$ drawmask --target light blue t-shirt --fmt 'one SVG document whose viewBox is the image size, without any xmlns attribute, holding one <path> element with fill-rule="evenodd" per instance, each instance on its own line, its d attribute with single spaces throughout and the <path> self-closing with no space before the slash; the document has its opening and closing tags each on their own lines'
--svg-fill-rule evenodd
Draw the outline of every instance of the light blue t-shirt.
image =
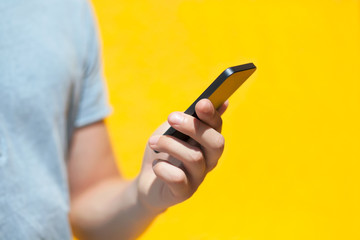
<svg viewBox="0 0 360 240">
<path fill-rule="evenodd" d="M 102 119 L 110 112 L 105 92 L 99 61 L 99 51 L 96 26 L 93 20 L 93 11 L 86 0 L 0 0 L 0 7 L 0 239 L 11 240 L 34 240 L 38 239 L 53 240 L 63 240 L 72 239 L 68 218 L 69 206 L 69 198 L 66 165 L 68 149 L 74 129 Z"/>
</svg>

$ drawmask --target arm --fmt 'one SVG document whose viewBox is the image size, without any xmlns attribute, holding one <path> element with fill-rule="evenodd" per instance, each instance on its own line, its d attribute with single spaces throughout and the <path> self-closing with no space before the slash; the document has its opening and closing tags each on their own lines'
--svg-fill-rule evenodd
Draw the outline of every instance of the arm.
<svg viewBox="0 0 360 240">
<path fill-rule="evenodd" d="M 126 181 L 118 171 L 114 159 L 105 124 L 101 121 L 78 129 L 74 134 L 71 146 L 68 165 L 68 170 L 70 189 L 71 202 L 70 221 L 75 235 L 80 239 L 120 239 L 131 239 L 131 236 L 136 235 L 144 231 L 156 214 L 148 212 L 137 200 L 136 181 Z M 118 233 L 113 234 L 113 229 L 118 230 Z"/>
<path fill-rule="evenodd" d="M 222 124 L 220 115 L 226 108 L 226 103 L 216 112 L 209 100 L 201 100 L 196 107 L 196 111 L 201 121 L 183 113 L 172 113 L 167 121 L 176 129 L 190 136 L 194 141 L 184 142 L 171 137 L 158 135 L 168 128 L 168 123 L 163 124 L 150 139 L 145 151 L 142 169 L 138 177 L 131 181 L 127 181 L 122 178 L 116 167 L 105 125 L 102 121 L 77 129 L 72 140 L 69 157 L 68 167 L 71 201 L 70 219 L 75 235 L 80 239 L 134 239 L 142 233 L 157 215 L 173 205 L 189 198 L 196 190 L 208 172 L 214 168 L 223 150 L 224 140 L 220 132 Z M 180 122 L 176 122 L 176 114 L 179 118 Z M 153 150 L 161 151 L 156 155 Z"/>
</svg>

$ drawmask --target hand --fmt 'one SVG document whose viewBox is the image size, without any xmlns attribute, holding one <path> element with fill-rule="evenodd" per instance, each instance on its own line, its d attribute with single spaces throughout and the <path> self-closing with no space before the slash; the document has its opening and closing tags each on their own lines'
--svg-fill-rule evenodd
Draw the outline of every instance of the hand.
<svg viewBox="0 0 360 240">
<path fill-rule="evenodd" d="M 207 99 L 203 99 L 197 103 L 195 110 L 200 120 L 181 112 L 175 112 L 170 114 L 167 122 L 161 125 L 150 138 L 144 154 L 142 170 L 137 179 L 138 197 L 140 202 L 150 210 L 156 213 L 166 210 L 168 207 L 183 201 L 190 197 L 197 189 L 204 179 L 207 173 L 215 167 L 224 149 L 224 139 L 221 134 L 222 122 L 221 115 L 227 108 L 229 102 L 225 102 L 218 110 L 215 110 L 211 102 Z M 189 140 L 185 142 L 171 136 L 165 136 L 161 135 L 170 125 L 177 130 L 189 136 Z M 160 151 L 156 154 L 153 150 Z"/>
</svg>

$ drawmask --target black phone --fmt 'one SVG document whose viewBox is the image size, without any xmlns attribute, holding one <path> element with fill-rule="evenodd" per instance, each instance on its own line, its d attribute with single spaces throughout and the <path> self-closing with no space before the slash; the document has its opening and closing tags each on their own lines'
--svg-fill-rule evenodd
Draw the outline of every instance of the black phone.
<svg viewBox="0 0 360 240">
<path fill-rule="evenodd" d="M 228 68 L 219 75 L 211 84 L 191 105 L 185 112 L 185 113 L 190 115 L 196 118 L 198 118 L 195 111 L 195 106 L 200 99 L 208 98 L 212 103 L 217 110 L 252 74 L 256 70 L 256 66 L 252 63 L 248 63 L 246 64 L 240 65 Z M 169 135 L 185 141 L 190 137 L 170 127 L 163 135 Z"/>
</svg>

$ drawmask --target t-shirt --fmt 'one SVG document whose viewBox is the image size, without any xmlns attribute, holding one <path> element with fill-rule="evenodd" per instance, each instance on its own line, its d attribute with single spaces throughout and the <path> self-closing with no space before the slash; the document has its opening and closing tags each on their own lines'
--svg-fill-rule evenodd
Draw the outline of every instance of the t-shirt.
<svg viewBox="0 0 360 240">
<path fill-rule="evenodd" d="M 69 199 L 66 164 L 69 145 L 74 129 L 102 119 L 111 111 L 107 102 L 99 59 L 99 51 L 96 27 L 93 20 L 93 11 L 86 0 L 0 0 L 0 7 L 0 239 L 23 240 L 47 239 L 58 240 L 72 239 L 68 218 L 69 206 Z"/>
</svg>

